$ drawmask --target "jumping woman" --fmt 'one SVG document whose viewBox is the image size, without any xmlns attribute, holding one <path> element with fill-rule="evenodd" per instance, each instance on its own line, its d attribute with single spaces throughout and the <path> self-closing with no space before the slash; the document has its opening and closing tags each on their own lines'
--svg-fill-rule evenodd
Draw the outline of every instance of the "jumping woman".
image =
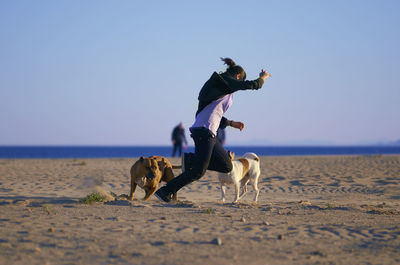
<svg viewBox="0 0 400 265">
<path fill-rule="evenodd" d="M 210 78 L 204 85 L 201 90 L 198 97 L 199 102 L 194 124 L 190 128 L 191 135 L 195 144 L 195 153 L 185 153 L 182 160 L 182 173 L 164 186 L 157 190 L 155 196 L 163 202 L 170 202 L 173 193 L 176 193 L 178 190 L 194 181 L 199 179 L 205 174 L 206 170 L 210 170 L 225 173 L 232 171 L 232 164 L 229 153 L 223 148 L 222 143 L 218 140 L 216 136 L 218 128 L 224 129 L 228 126 L 241 130 L 244 128 L 244 122 L 229 120 L 223 116 L 232 103 L 233 93 L 240 90 L 256 90 L 260 89 L 270 74 L 263 70 L 259 73 L 259 78 L 251 81 L 246 81 L 246 74 L 243 68 L 235 63 L 232 59 L 228 58 L 220 58 L 228 67 L 224 73 L 220 74 L 214 72 Z"/>
</svg>

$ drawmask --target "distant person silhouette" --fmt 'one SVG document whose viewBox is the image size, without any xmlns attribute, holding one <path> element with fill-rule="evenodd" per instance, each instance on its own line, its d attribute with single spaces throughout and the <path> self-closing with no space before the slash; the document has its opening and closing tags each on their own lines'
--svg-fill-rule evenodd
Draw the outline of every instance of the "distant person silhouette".
<svg viewBox="0 0 400 265">
<path fill-rule="evenodd" d="M 178 151 L 180 156 L 182 155 L 182 151 L 183 141 L 185 144 L 185 149 L 187 145 L 187 140 L 186 140 L 184 128 L 182 122 L 173 128 L 171 140 L 173 145 L 173 148 L 172 157 L 175 157 L 176 151 Z"/>
</svg>

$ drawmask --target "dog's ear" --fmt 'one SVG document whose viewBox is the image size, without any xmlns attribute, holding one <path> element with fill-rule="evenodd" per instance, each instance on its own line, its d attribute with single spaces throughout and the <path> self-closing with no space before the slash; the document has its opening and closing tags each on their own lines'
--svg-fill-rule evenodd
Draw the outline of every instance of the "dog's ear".
<svg viewBox="0 0 400 265">
<path fill-rule="evenodd" d="M 230 157 L 231 161 L 234 161 L 235 157 L 235 153 L 231 151 L 228 151 L 228 156 Z"/>
</svg>

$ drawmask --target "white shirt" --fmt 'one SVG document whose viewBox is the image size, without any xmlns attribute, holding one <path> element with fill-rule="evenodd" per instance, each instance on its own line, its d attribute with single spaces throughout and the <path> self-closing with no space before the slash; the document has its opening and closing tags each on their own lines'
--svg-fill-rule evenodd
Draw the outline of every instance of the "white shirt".
<svg viewBox="0 0 400 265">
<path fill-rule="evenodd" d="M 219 127 L 221 119 L 222 119 L 223 115 L 228 109 L 232 105 L 233 94 L 228 94 L 214 101 L 209 104 L 197 115 L 194 123 L 191 128 L 195 128 L 202 127 L 209 129 L 215 136 Z"/>
</svg>

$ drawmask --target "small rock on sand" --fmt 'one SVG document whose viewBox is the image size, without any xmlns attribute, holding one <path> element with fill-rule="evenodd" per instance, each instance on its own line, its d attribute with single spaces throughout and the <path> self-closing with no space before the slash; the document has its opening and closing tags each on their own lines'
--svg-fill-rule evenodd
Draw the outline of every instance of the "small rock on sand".
<svg viewBox="0 0 400 265">
<path fill-rule="evenodd" d="M 221 238 L 217 237 L 218 238 L 214 238 L 211 243 L 214 244 L 218 245 L 218 246 L 222 245 L 222 241 Z"/>
</svg>

